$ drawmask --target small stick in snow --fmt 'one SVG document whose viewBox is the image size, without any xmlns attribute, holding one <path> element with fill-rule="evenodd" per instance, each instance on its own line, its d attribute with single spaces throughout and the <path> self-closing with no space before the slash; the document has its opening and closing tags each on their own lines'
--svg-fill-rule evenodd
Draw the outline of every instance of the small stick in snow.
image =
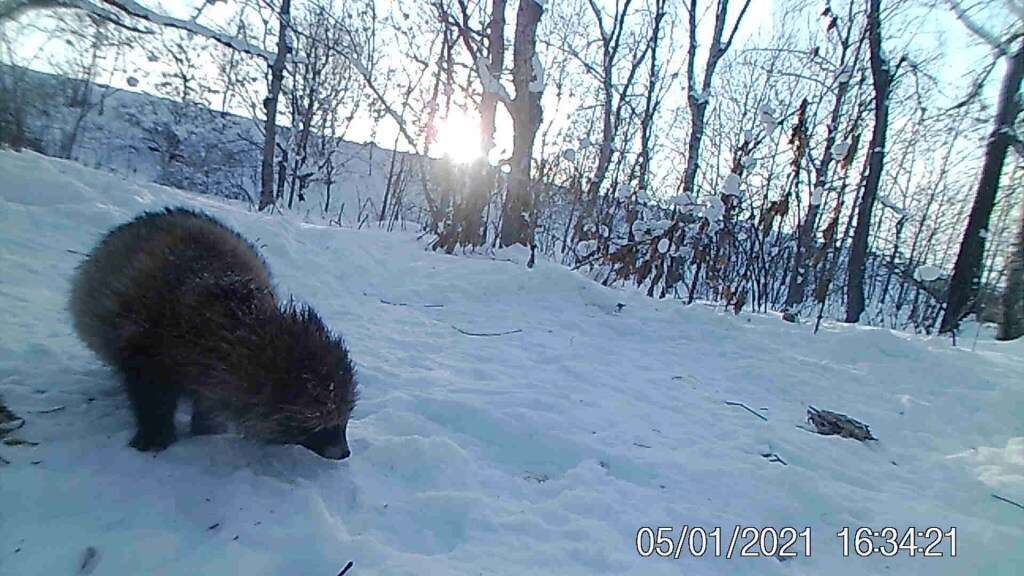
<svg viewBox="0 0 1024 576">
<path fill-rule="evenodd" d="M 66 406 L 62 405 L 58 406 L 49 408 L 33 411 L 31 413 L 40 414 L 49 414 L 59 412 L 66 409 Z"/>
<path fill-rule="evenodd" d="M 760 414 L 743 403 L 739 402 L 731 401 L 723 401 L 727 405 L 741 407 L 755 416 L 767 422 L 768 420 L 766 417 Z"/>
<path fill-rule="evenodd" d="M 636 442 L 633 442 L 633 445 L 639 447 L 648 449 L 652 447 L 651 446 L 644 444 Z"/>
<path fill-rule="evenodd" d="M 96 548 L 92 546 L 90 546 L 85 549 L 79 568 L 79 574 L 84 575 L 91 574 L 95 569 L 98 563 L 98 552 Z"/>
<path fill-rule="evenodd" d="M 39 443 L 18 438 L 14 437 L 8 437 L 3 440 L 3 444 L 9 446 L 38 446 Z"/>
<path fill-rule="evenodd" d="M 994 493 L 990 495 L 996 499 L 1007 503 L 1017 507 L 1024 510 L 1024 505 L 1021 504 L 1007 498 L 998 495 Z"/>
<path fill-rule="evenodd" d="M 344 576 L 353 566 L 353 561 L 349 561 L 338 574 L 337 576 Z"/>
<path fill-rule="evenodd" d="M 218 523 L 211 524 L 207 529 L 207 531 L 211 531 L 217 529 L 220 525 L 219 521 Z"/>
<path fill-rule="evenodd" d="M 84 257 L 88 257 L 88 254 L 87 254 L 77 251 L 69 249 L 66 249 L 66 252 Z"/>
<path fill-rule="evenodd" d="M 771 452 L 767 452 L 760 455 L 765 458 L 770 462 L 775 463 L 779 463 L 785 466 L 788 466 L 788 463 L 783 460 L 778 454 Z"/>
<path fill-rule="evenodd" d="M 523 332 L 523 329 L 517 329 L 501 332 L 488 333 L 470 332 L 462 329 L 452 324 L 451 327 L 463 335 L 477 337 L 492 337 L 508 335 Z"/>
</svg>

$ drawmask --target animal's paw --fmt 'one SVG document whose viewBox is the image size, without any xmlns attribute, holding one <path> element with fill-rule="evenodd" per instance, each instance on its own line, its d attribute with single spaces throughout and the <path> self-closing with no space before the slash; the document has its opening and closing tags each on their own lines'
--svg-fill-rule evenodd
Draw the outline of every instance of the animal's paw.
<svg viewBox="0 0 1024 576">
<path fill-rule="evenodd" d="M 140 451 L 150 451 L 154 452 L 161 451 L 166 448 L 176 440 L 176 435 L 174 430 L 167 430 L 155 432 L 145 432 L 141 430 L 135 434 L 129 445 Z"/>
</svg>

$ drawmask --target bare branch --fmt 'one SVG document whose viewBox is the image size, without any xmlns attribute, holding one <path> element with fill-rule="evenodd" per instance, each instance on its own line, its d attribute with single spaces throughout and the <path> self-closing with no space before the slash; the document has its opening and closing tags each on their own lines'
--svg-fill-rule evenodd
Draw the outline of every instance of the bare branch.
<svg viewBox="0 0 1024 576">
<path fill-rule="evenodd" d="M 971 32 L 987 44 L 996 52 L 1001 56 L 1007 56 L 1009 53 L 1006 43 L 999 40 L 988 31 L 974 21 L 970 17 L 959 3 L 958 0 L 947 0 L 947 2 L 957 18 Z"/>
</svg>

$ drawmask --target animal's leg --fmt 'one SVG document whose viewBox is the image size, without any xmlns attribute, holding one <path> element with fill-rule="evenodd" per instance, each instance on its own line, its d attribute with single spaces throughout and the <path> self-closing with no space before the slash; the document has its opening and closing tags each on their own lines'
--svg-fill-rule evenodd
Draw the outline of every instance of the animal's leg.
<svg viewBox="0 0 1024 576">
<path fill-rule="evenodd" d="M 193 407 L 190 426 L 192 435 L 198 435 L 217 434 L 225 432 L 227 428 L 218 416 L 215 409 L 208 400 L 204 400 L 201 396 L 197 396 L 193 401 Z"/>
<path fill-rule="evenodd" d="M 148 374 L 144 370 L 132 368 L 125 373 L 125 384 L 135 415 L 138 430 L 129 445 L 141 451 L 161 451 L 176 440 L 174 417 L 180 390 Z"/>
</svg>

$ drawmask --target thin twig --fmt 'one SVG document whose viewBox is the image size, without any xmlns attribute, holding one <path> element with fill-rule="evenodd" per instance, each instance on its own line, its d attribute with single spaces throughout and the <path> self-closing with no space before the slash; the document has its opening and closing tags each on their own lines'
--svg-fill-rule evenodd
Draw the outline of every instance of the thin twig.
<svg viewBox="0 0 1024 576">
<path fill-rule="evenodd" d="M 741 407 L 757 417 L 767 422 L 768 420 L 766 417 L 760 414 L 743 403 L 739 402 L 729 401 L 724 401 L 725 405 L 736 406 Z"/>
<path fill-rule="evenodd" d="M 32 413 L 37 414 L 49 414 L 59 412 L 66 409 L 66 406 L 62 405 L 45 409 L 32 411 Z"/>
<path fill-rule="evenodd" d="M 349 561 L 339 573 L 338 576 L 344 576 L 353 566 L 353 561 Z"/>
<path fill-rule="evenodd" d="M 81 252 L 69 249 L 66 249 L 66 252 L 84 257 L 88 257 L 88 254 Z"/>
<path fill-rule="evenodd" d="M 523 332 L 523 329 L 516 329 L 502 332 L 488 333 L 469 332 L 454 325 L 449 325 L 463 335 L 477 337 L 492 337 L 508 335 Z"/>
<path fill-rule="evenodd" d="M 442 304 L 411 304 L 403 302 L 394 302 L 386 300 L 382 298 L 379 299 L 380 303 L 388 305 L 397 306 L 413 306 L 427 308 L 442 308 L 445 306 Z"/>
<path fill-rule="evenodd" d="M 1024 505 L 1004 497 L 998 495 L 992 492 L 991 496 L 996 499 L 1007 503 L 1017 507 L 1024 510 Z"/>
</svg>

